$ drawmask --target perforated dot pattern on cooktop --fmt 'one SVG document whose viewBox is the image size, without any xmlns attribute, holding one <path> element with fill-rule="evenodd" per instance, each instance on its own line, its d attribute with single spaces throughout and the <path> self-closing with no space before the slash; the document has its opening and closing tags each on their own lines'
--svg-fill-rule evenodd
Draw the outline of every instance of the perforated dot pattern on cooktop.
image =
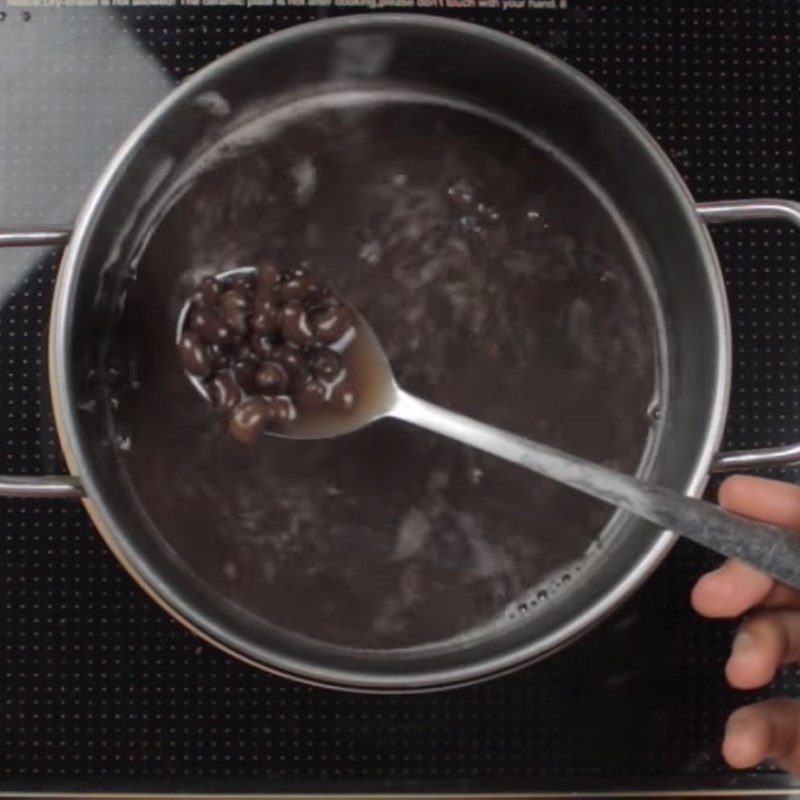
<svg viewBox="0 0 800 800">
<path fill-rule="evenodd" d="M 724 687 L 722 673 L 731 627 L 699 621 L 688 608 L 688 587 L 713 558 L 682 544 L 645 588 L 604 626 L 556 657 L 520 673 L 473 688 L 421 697 L 358 697 L 307 688 L 261 674 L 218 653 L 186 632 L 144 597 L 108 554 L 80 508 L 68 502 L 0 501 L 0 790 L 206 791 L 367 790 L 472 791 L 736 785 L 716 755 L 724 716 L 743 699 Z M 450 12 L 540 45 L 594 77 L 638 116 L 667 150 L 698 200 L 764 196 L 800 197 L 797 144 L 800 121 L 800 9 L 792 2 L 594 3 L 570 1 L 564 10 Z M 245 41 L 321 15 L 311 8 L 150 7 L 1 9 L 0 62 L 4 84 L 0 119 L 0 224 L 70 223 L 93 179 L 123 135 L 181 78 Z M 713 235 L 728 284 L 733 320 L 735 377 L 726 443 L 736 449 L 800 440 L 800 345 L 796 304 L 800 244 L 797 233 L 777 224 L 717 228 Z M 6 374 L 0 389 L 0 465 L 11 475 L 63 470 L 51 423 L 45 383 L 44 336 L 57 259 L 52 251 L 0 251 L 0 359 Z M 797 674 L 788 670 L 767 693 L 800 694 Z"/>
</svg>

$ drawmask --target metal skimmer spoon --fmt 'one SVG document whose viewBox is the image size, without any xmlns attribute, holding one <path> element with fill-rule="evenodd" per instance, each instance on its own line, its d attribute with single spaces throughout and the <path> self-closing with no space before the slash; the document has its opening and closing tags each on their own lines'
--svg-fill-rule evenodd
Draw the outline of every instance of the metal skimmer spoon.
<svg viewBox="0 0 800 800">
<path fill-rule="evenodd" d="M 382 346 L 368 323 L 351 306 L 362 359 L 369 361 L 364 370 L 370 374 L 370 386 L 365 401 L 359 400 L 352 412 L 339 414 L 334 423 L 318 427 L 285 428 L 267 433 L 290 438 L 330 438 L 355 431 L 384 417 L 392 417 L 418 426 L 491 454 L 641 517 L 664 529 L 673 531 L 723 555 L 744 561 L 792 587 L 800 589 L 800 534 L 781 527 L 744 518 L 703 500 L 695 499 L 484 423 L 435 405 L 408 393 L 398 385 Z M 218 281 L 227 282 L 237 277 L 254 274 L 256 268 L 244 267 L 226 271 L 215 276 Z M 180 340 L 187 322 L 190 304 L 187 300 L 178 317 L 176 340 Z M 200 379 L 187 374 L 197 391 L 208 401 L 210 396 Z"/>
</svg>

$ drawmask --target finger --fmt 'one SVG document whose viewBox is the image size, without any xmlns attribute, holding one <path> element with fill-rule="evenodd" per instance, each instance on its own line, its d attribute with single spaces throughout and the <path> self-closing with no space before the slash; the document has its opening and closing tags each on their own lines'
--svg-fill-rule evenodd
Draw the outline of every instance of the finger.
<svg viewBox="0 0 800 800">
<path fill-rule="evenodd" d="M 765 601 L 777 584 L 772 578 L 738 561 L 728 561 L 719 568 L 702 576 L 693 587 L 691 601 L 696 611 L 704 616 L 714 618 L 734 618 Z"/>
<path fill-rule="evenodd" d="M 737 617 L 756 605 L 800 607 L 800 593 L 776 583 L 773 579 L 740 562 L 729 561 L 720 569 L 702 576 L 692 591 L 692 604 L 700 614 L 710 617 Z M 734 512 L 787 527 L 800 528 L 800 487 L 782 482 L 744 476 L 732 476 L 722 484 L 719 491 L 719 503 Z"/>
<path fill-rule="evenodd" d="M 757 606 L 768 608 L 791 608 L 800 609 L 800 592 L 777 582 L 760 572 L 738 561 L 728 561 L 720 568 L 704 575 L 699 579 L 692 591 L 691 600 L 696 611 L 704 616 L 714 618 L 734 618 Z"/>
<path fill-rule="evenodd" d="M 776 582 L 773 588 L 762 601 L 760 605 L 765 608 L 789 608 L 800 609 L 800 592 L 784 584 Z"/>
<path fill-rule="evenodd" d="M 724 481 L 719 488 L 718 499 L 720 505 L 739 514 L 800 531 L 800 486 L 784 482 L 748 476 L 732 476 Z"/>
<path fill-rule="evenodd" d="M 775 760 L 780 767 L 789 771 L 800 771 L 800 703 L 783 698 L 777 698 L 739 709 L 731 715 L 726 726 L 722 755 L 730 766 L 740 769 L 751 768 L 768 758 Z"/>
<path fill-rule="evenodd" d="M 734 639 L 731 654 L 726 666 L 726 675 L 730 684 L 738 689 L 754 689 L 768 684 L 774 677 L 776 670 L 783 664 L 800 659 L 800 611 L 792 610 L 779 610 L 759 613 L 744 621 Z"/>
</svg>

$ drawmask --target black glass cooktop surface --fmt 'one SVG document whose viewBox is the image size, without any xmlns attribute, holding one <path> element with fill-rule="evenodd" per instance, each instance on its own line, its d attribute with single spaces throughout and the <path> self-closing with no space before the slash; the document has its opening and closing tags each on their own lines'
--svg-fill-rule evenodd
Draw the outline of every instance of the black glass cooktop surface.
<svg viewBox="0 0 800 800">
<path fill-rule="evenodd" d="M 369 697 L 318 690 L 270 677 L 220 654 L 184 630 L 142 594 L 103 546 L 80 506 L 67 501 L 0 500 L 0 792 L 370 792 L 523 792 L 782 787 L 788 780 L 767 770 L 743 776 L 726 769 L 718 755 L 723 719 L 744 697 L 727 689 L 721 676 L 732 626 L 701 621 L 688 608 L 689 587 L 713 558 L 683 543 L 638 594 L 601 627 L 557 656 L 519 673 L 471 688 L 423 696 Z M 589 74 L 637 115 L 669 153 L 698 200 L 800 195 L 800 7 L 791 2 L 567 2 L 439 0 L 420 10 L 485 24 L 541 46 Z M 0 226 L 71 224 L 90 185 L 121 139 L 156 101 L 185 76 L 241 43 L 319 16 L 396 7 L 389 3 L 260 2 L 250 5 L 65 2 L 0 8 Z M 729 226 L 714 233 L 732 304 L 735 374 L 726 444 L 737 449 L 800 440 L 800 344 L 797 305 L 799 240 L 796 232 L 776 224 Z M 0 359 L 6 376 L 0 387 L 0 469 L 12 475 L 61 471 L 45 385 L 44 338 L 58 251 L 0 250 Z M 783 672 L 767 693 L 799 693 L 794 669 Z"/>
</svg>

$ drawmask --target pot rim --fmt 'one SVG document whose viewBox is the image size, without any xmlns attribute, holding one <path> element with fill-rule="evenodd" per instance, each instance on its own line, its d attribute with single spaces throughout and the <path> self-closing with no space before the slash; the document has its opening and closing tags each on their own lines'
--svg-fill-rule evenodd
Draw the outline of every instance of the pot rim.
<svg viewBox="0 0 800 800">
<path fill-rule="evenodd" d="M 344 31 L 389 26 L 452 29 L 513 50 L 564 75 L 611 109 L 619 121 L 650 151 L 665 180 L 684 204 L 685 220 L 702 253 L 714 295 L 713 314 L 719 348 L 715 381 L 715 397 L 701 453 L 685 487 L 688 495 L 699 496 L 707 483 L 710 467 L 721 442 L 728 410 L 732 357 L 729 311 L 722 273 L 708 230 L 698 217 L 691 194 L 671 161 L 641 123 L 616 99 L 580 71 L 539 48 L 483 26 L 442 17 L 408 13 L 373 15 L 359 14 L 304 23 L 245 44 L 200 69 L 162 99 L 131 132 L 107 164 L 90 191 L 78 215 L 71 240 L 63 254 L 56 282 L 50 320 L 48 371 L 56 429 L 69 472 L 80 479 L 85 491 L 84 506 L 106 545 L 133 579 L 166 611 L 188 629 L 221 650 L 259 669 L 316 686 L 366 692 L 419 692 L 470 684 L 512 671 L 564 647 L 606 617 L 643 583 L 667 555 L 677 537 L 668 530 L 658 534 L 638 565 L 608 589 L 601 600 L 546 637 L 473 664 L 437 671 L 398 675 L 320 667 L 300 660 L 274 654 L 268 660 L 255 653 L 253 646 L 206 619 L 149 570 L 127 544 L 125 533 L 116 528 L 91 472 L 79 438 L 74 410 L 65 402 L 72 382 L 67 365 L 67 320 L 89 231 L 102 212 L 108 191 L 145 134 L 178 105 L 190 98 L 204 83 L 249 54 L 300 41 L 322 28 Z"/>
</svg>

